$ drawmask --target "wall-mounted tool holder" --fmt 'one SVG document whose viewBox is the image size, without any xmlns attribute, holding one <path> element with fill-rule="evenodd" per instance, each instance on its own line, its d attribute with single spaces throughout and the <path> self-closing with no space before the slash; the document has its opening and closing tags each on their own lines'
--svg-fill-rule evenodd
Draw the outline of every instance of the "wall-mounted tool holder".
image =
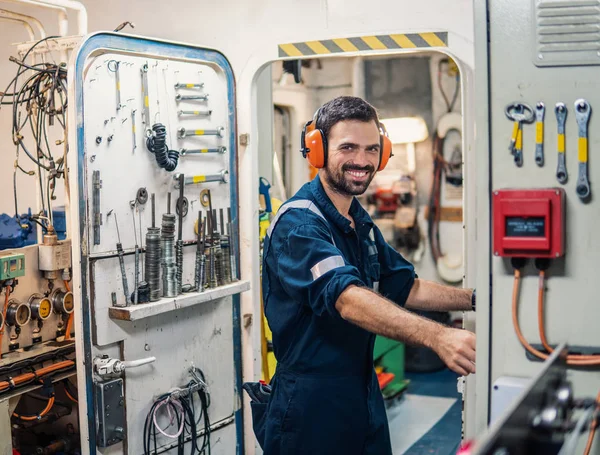
<svg viewBox="0 0 600 455">
<path fill-rule="evenodd" d="M 557 155 L 555 173 L 555 178 L 561 185 L 566 185 L 569 180 L 567 161 L 567 152 L 569 148 L 567 134 L 577 132 L 577 151 L 578 171 L 574 189 L 580 200 L 584 202 L 589 202 L 591 198 L 591 190 L 588 167 L 589 157 L 589 135 L 592 106 L 586 99 L 581 98 L 574 101 L 572 109 L 573 113 L 569 116 L 569 105 L 561 101 L 555 103 L 553 108 L 556 132 L 556 147 Z M 544 139 L 546 104 L 542 101 L 538 101 L 534 108 L 523 102 L 513 102 L 506 105 L 504 109 L 505 116 L 513 123 L 512 134 L 509 149 L 514 158 L 515 164 L 519 167 L 523 167 L 524 158 L 527 154 L 523 149 L 523 124 L 536 122 L 534 162 L 540 167 L 544 166 L 546 159 L 544 155 L 545 146 Z M 569 126 L 569 117 L 575 124 Z"/>
<path fill-rule="evenodd" d="M 71 194 L 82 202 L 79 215 L 81 261 L 73 261 L 74 273 L 81 277 L 82 324 L 90 324 L 83 354 L 92 358 L 107 354 L 123 362 L 153 356 L 156 362 L 134 372 L 124 372 L 123 397 L 125 404 L 125 435 L 114 435 L 89 425 L 90 445 L 120 445 L 126 439 L 128 453 L 143 453 L 143 418 L 157 394 L 181 383 L 180 373 L 194 362 L 220 380 L 211 386 L 215 397 L 208 412 L 216 427 L 210 431 L 229 432 L 235 428 L 239 388 L 234 383 L 240 363 L 235 357 L 239 351 L 239 294 L 249 288 L 249 283 L 238 279 L 239 261 L 234 77 L 227 61 L 220 53 L 176 44 L 111 33 L 90 36 L 80 47 L 73 71 L 73 90 L 79 94 L 71 118 L 77 118 L 77 159 L 70 162 L 79 172 Z M 206 278 L 198 281 L 197 250 L 205 252 Z M 101 382 L 93 373 L 86 377 L 88 391 Z M 173 441 L 160 437 L 157 445 L 166 449 Z M 102 405 L 98 400 L 88 413 L 101 412 Z M 108 62 L 118 62 L 119 94 L 115 80 L 117 64 Z M 113 101 L 112 92 L 122 105 L 117 110 Z M 99 236 L 94 243 L 93 228 L 99 226 Z M 201 195 L 210 190 L 209 206 Z M 93 222 L 95 214 L 101 214 L 102 224 Z M 205 236 L 196 226 L 207 225 Z"/>
</svg>

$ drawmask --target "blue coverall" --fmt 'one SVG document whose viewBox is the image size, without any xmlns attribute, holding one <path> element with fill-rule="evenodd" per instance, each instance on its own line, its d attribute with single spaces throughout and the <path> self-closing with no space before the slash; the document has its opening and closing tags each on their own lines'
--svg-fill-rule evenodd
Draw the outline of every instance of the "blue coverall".
<svg viewBox="0 0 600 455">
<path fill-rule="evenodd" d="M 350 210 L 356 229 L 339 213 L 325 192 L 318 175 L 281 207 L 271 225 L 264 243 L 263 260 L 263 298 L 266 317 L 273 335 L 273 349 L 278 363 L 276 372 L 271 382 L 272 390 L 263 421 L 264 440 L 262 444 L 265 455 L 327 454 L 354 455 L 365 454 L 392 455 L 385 405 L 374 369 L 373 349 L 376 335 L 342 319 L 335 305 L 340 294 L 350 285 L 372 288 L 398 304 L 404 305 L 415 279 L 414 267 L 385 242 L 379 230 L 357 200 L 353 200 Z"/>
</svg>

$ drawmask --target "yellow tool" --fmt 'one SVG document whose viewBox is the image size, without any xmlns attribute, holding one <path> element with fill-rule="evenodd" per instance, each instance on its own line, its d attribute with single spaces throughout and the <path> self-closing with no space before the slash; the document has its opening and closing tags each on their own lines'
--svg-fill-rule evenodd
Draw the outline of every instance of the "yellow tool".
<svg viewBox="0 0 600 455">
<path fill-rule="evenodd" d="M 544 164 L 544 151 L 543 147 L 544 139 L 544 126 L 545 106 L 543 102 L 539 102 L 536 106 L 536 142 L 535 161 L 538 166 L 542 167 Z"/>
<path fill-rule="evenodd" d="M 558 151 L 558 161 L 556 174 L 558 182 L 564 185 L 568 179 L 568 175 L 566 167 L 565 150 L 565 126 L 567 114 L 567 109 L 564 103 L 557 103 L 555 107 L 556 119 L 557 117 L 558 131 L 557 145 Z"/>
<path fill-rule="evenodd" d="M 591 105 L 584 99 L 578 99 L 575 103 L 575 114 L 578 127 L 578 133 L 579 137 L 578 146 L 578 153 L 579 169 L 578 178 L 576 186 L 576 191 L 581 200 L 586 200 L 590 195 L 590 187 L 588 179 L 588 125 L 591 112 Z"/>
</svg>

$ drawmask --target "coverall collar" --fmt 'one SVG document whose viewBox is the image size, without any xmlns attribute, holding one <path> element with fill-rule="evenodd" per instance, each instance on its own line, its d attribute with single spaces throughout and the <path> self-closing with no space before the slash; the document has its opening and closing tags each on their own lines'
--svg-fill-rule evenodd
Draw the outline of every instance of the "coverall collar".
<svg viewBox="0 0 600 455">
<path fill-rule="evenodd" d="M 311 183 L 311 190 L 319 207 L 323 210 L 330 221 L 345 233 L 349 233 L 353 231 L 350 221 L 341 214 L 330 199 L 325 190 L 318 174 Z M 350 216 L 354 219 L 355 225 L 358 228 L 366 225 L 369 229 L 373 227 L 373 222 L 368 214 L 357 199 L 354 196 L 349 211 Z"/>
</svg>

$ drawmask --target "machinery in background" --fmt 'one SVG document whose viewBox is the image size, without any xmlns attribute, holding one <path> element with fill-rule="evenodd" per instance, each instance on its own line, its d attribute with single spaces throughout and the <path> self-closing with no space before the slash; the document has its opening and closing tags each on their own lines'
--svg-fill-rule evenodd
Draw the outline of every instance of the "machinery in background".
<svg viewBox="0 0 600 455">
<path fill-rule="evenodd" d="M 507 406 L 505 413 L 480 437 L 474 440 L 464 442 L 456 455 L 496 455 L 500 454 L 523 455 L 564 455 L 574 453 L 582 434 L 589 431 L 585 452 L 589 454 L 600 412 L 600 397 L 577 397 L 572 385 L 567 376 L 568 345 L 562 343 L 545 361 L 543 367 L 516 399 Z"/>
<path fill-rule="evenodd" d="M 6 214 L 0 214 L 0 250 L 20 248 L 26 246 L 38 243 L 37 234 L 37 226 L 36 222 L 40 218 L 32 214 L 31 209 L 26 213 L 19 216 Z M 64 240 L 66 237 L 66 219 L 64 207 L 56 207 L 53 211 L 53 228 L 57 235 L 59 240 Z M 42 235 L 47 232 L 45 225 L 42 229 Z"/>
<path fill-rule="evenodd" d="M 367 198 L 367 203 L 371 208 L 371 216 L 382 232 L 387 241 L 397 249 L 404 256 L 418 263 L 418 255 L 421 248 L 421 231 L 417 217 L 418 213 L 416 181 L 412 175 L 402 175 L 398 178 L 391 179 L 387 178 L 383 181 L 378 182 L 377 187 Z"/>
<path fill-rule="evenodd" d="M 453 111 L 460 88 L 459 74 L 456 69 L 452 69 L 454 62 L 450 61 L 440 60 L 438 70 L 438 83 L 439 89 L 446 103 L 447 111 L 438 121 L 433 137 L 432 151 L 433 157 L 433 180 L 427 213 L 427 220 L 429 244 L 432 258 L 435 264 L 439 276 L 446 282 L 452 284 L 461 283 L 463 278 L 463 254 L 450 241 L 448 251 L 444 250 L 440 237 L 440 221 L 447 224 L 446 232 L 454 234 L 452 237 L 462 236 L 462 227 L 463 217 L 462 210 L 463 166 L 462 143 L 462 115 Z M 441 81 L 442 67 L 445 63 L 449 66 L 448 73 L 456 76 L 456 84 L 452 101 L 449 101 L 442 87 Z"/>
</svg>

